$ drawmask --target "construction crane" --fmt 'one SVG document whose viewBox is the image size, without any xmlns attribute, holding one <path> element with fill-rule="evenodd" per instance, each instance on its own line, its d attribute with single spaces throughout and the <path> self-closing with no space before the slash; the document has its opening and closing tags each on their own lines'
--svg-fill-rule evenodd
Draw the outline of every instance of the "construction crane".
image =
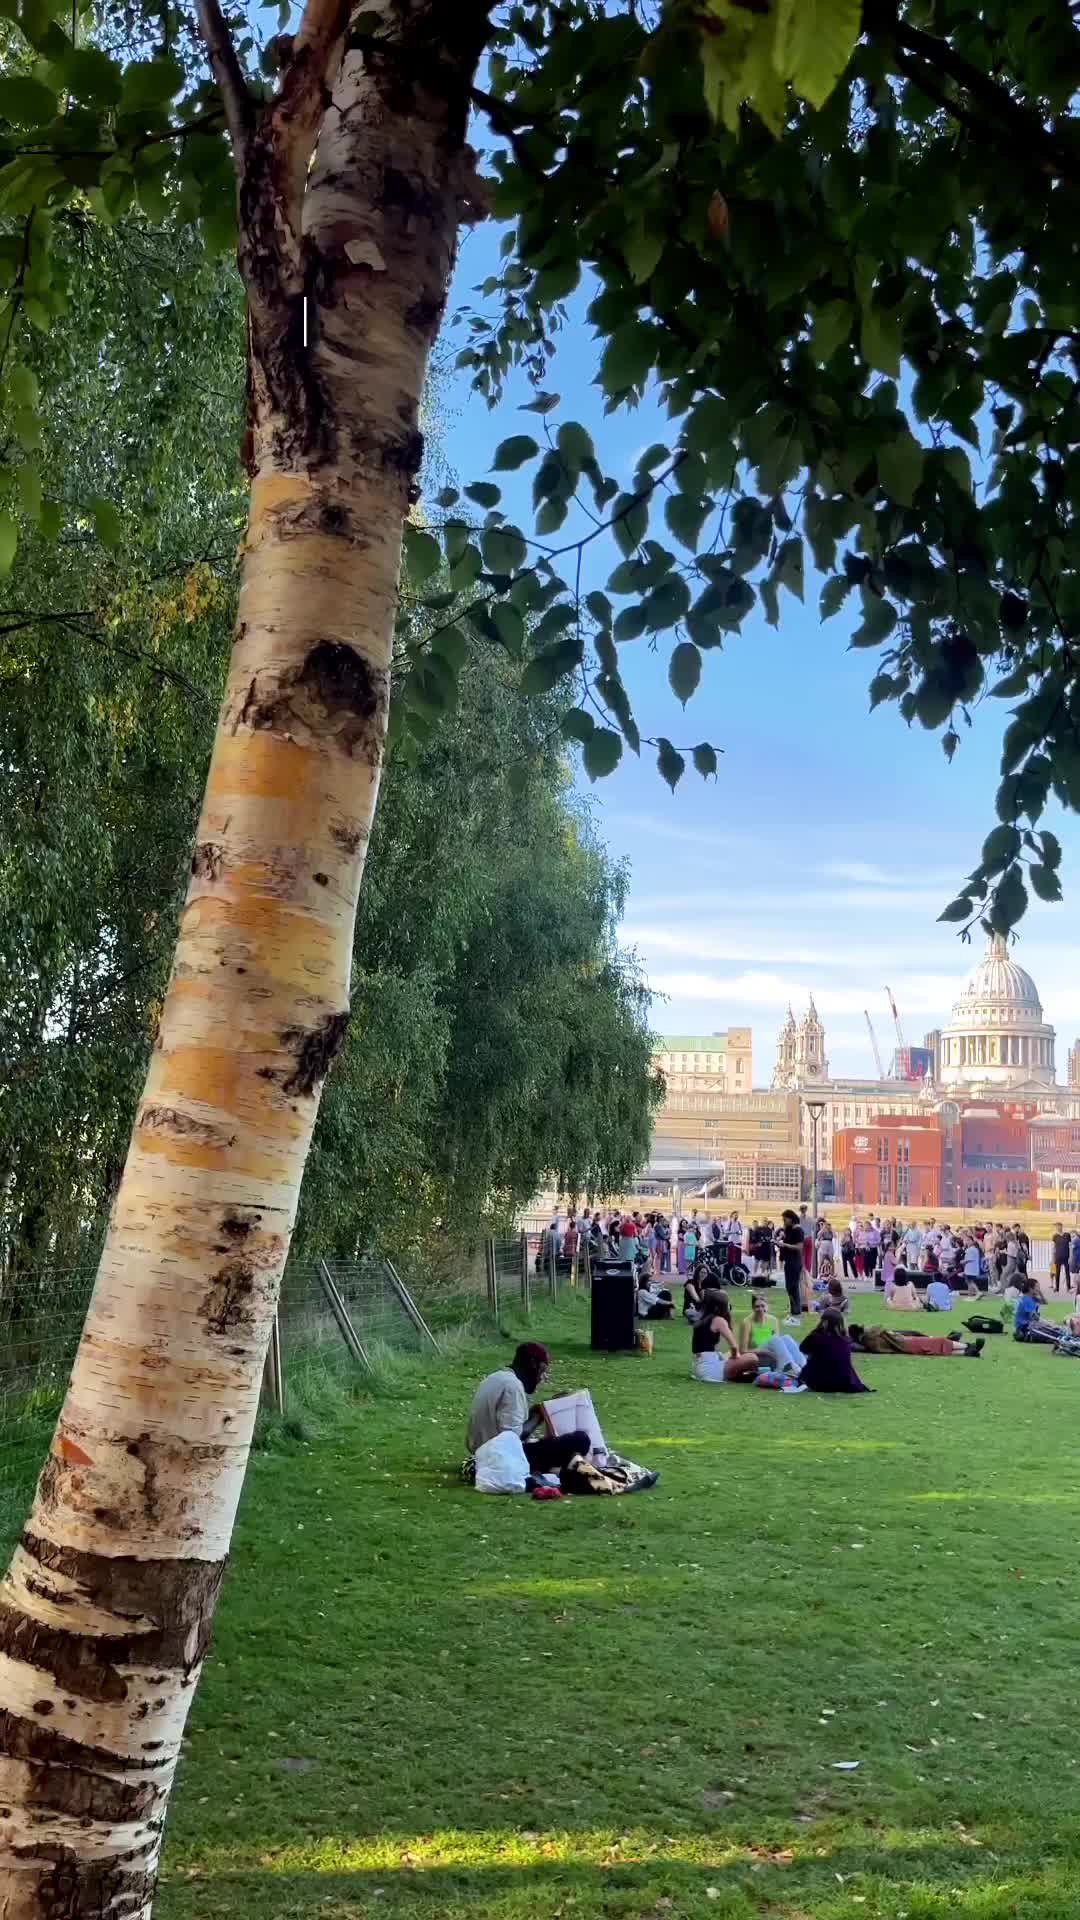
<svg viewBox="0 0 1080 1920">
<path fill-rule="evenodd" d="M 912 1076 L 911 1054 L 905 1039 L 898 1010 L 890 988 L 886 985 L 885 990 L 891 1013 L 897 1042 L 896 1065 L 896 1076 L 905 1080 L 910 1080 Z"/>
<path fill-rule="evenodd" d="M 878 1079 L 883 1080 L 885 1075 L 879 1047 L 869 1011 L 864 1009 L 864 1016 L 869 1033 L 877 1072 Z"/>
</svg>

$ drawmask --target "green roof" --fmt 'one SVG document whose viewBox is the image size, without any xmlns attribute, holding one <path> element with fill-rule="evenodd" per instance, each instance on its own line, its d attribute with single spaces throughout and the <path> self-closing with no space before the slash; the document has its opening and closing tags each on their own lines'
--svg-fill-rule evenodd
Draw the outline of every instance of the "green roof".
<svg viewBox="0 0 1080 1920">
<path fill-rule="evenodd" d="M 728 1043 L 727 1032 L 704 1035 L 659 1035 L 656 1050 L 662 1052 L 690 1052 L 701 1053 L 712 1052 L 721 1053 L 726 1052 Z"/>
</svg>

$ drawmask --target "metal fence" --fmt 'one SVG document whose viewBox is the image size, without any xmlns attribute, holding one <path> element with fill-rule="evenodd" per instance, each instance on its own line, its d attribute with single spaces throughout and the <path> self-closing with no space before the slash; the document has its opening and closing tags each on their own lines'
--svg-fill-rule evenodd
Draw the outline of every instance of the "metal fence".
<svg viewBox="0 0 1080 1920">
<path fill-rule="evenodd" d="M 484 1240 L 463 1256 L 457 1249 L 424 1262 L 398 1262 L 380 1256 L 290 1264 L 283 1282 L 264 1380 L 264 1409 L 285 1417 L 302 1415 L 318 1400 L 327 1383 L 377 1371 L 389 1351 L 434 1350 L 443 1334 L 484 1316 L 497 1320 L 510 1309 L 527 1314 L 538 1289 L 548 1298 L 571 1278 L 544 1259 L 536 1272 L 539 1235 Z M 0 1292 L 0 1550 L 14 1537 L 23 1521 L 63 1398 L 93 1287 L 94 1270 L 44 1267 L 5 1276 Z"/>
</svg>

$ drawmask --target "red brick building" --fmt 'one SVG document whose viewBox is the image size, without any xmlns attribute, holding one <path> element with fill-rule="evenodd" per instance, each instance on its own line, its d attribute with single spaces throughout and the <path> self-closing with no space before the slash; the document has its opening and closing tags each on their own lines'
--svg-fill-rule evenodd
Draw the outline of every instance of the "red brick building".
<svg viewBox="0 0 1080 1920">
<path fill-rule="evenodd" d="M 850 1202 L 853 1207 L 876 1211 L 893 1206 L 909 1206 L 933 1211 L 941 1205 L 942 1128 L 935 1115 L 905 1116 L 879 1115 L 871 1127 L 839 1129 L 833 1136 L 833 1156 L 837 1198 Z"/>
</svg>

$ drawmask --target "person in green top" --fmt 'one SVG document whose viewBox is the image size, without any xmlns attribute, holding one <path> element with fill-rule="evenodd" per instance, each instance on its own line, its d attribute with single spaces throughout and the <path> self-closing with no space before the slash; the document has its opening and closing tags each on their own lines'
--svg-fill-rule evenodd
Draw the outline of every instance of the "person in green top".
<svg viewBox="0 0 1080 1920">
<path fill-rule="evenodd" d="M 740 1348 L 744 1351 L 753 1351 L 763 1346 L 780 1331 L 778 1321 L 768 1310 L 764 1296 L 756 1294 L 752 1296 L 750 1316 L 743 1321 L 740 1331 Z"/>
<path fill-rule="evenodd" d="M 758 1353 L 765 1363 L 780 1371 L 790 1371 L 797 1375 L 802 1371 L 803 1359 L 796 1344 L 791 1337 L 781 1332 L 775 1317 L 769 1312 L 763 1296 L 754 1294 L 751 1301 L 751 1312 L 740 1328 L 739 1349 L 742 1353 Z"/>
</svg>

